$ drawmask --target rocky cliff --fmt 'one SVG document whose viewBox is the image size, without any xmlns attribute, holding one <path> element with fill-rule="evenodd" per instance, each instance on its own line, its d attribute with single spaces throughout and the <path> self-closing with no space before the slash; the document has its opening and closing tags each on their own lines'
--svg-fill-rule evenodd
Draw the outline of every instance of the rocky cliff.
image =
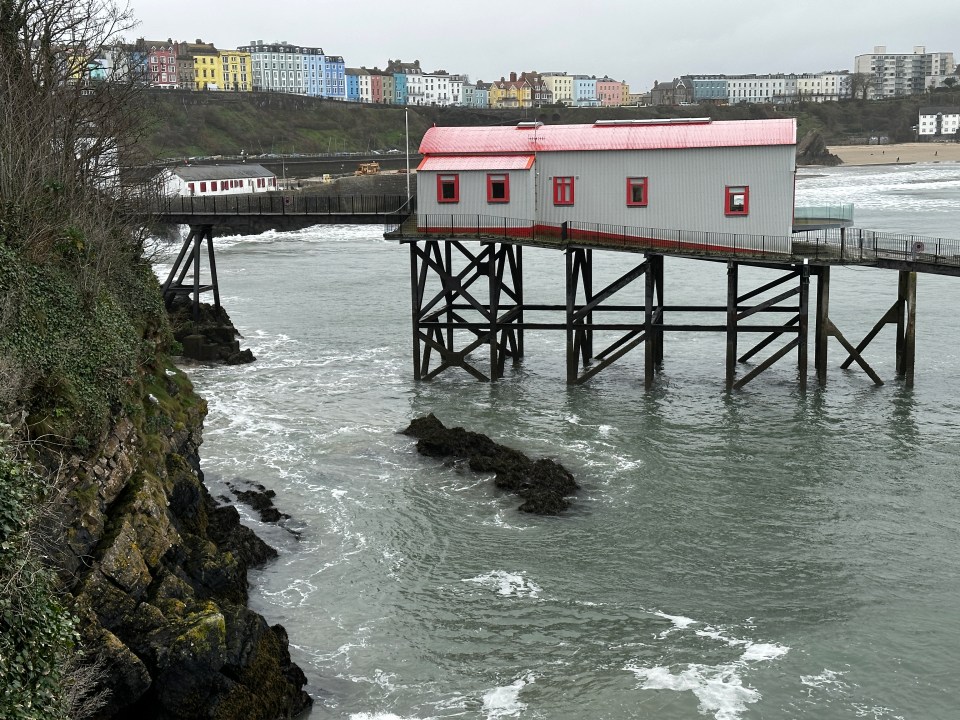
<svg viewBox="0 0 960 720">
<path fill-rule="evenodd" d="M 63 472 L 73 479 L 66 499 L 66 541 L 60 561 L 75 599 L 85 646 L 105 663 L 104 680 L 108 703 L 100 715 L 105 718 L 168 718 L 267 719 L 294 717 L 310 704 L 302 671 L 290 661 L 286 632 L 278 625 L 270 627 L 263 617 L 247 609 L 247 570 L 276 554 L 241 523 L 235 507 L 217 505 L 204 487 L 198 452 L 206 407 L 182 372 L 168 364 L 147 377 L 142 405 L 115 421 L 91 457 L 70 457 Z"/>
</svg>

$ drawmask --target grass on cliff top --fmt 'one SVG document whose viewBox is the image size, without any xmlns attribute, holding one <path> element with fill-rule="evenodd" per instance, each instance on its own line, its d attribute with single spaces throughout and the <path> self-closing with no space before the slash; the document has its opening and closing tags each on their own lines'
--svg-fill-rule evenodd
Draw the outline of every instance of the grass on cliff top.
<svg viewBox="0 0 960 720">
<path fill-rule="evenodd" d="M 362 152 L 405 146 L 405 108 L 396 106 L 350 103 L 274 93 L 243 93 L 162 91 L 153 94 L 151 105 L 152 125 L 142 147 L 145 160 L 211 155 L 264 154 Z M 785 106 L 759 105 L 599 108 L 547 107 L 523 110 L 493 110 L 459 107 L 408 106 L 411 146 L 415 148 L 429 126 L 471 126 L 508 125 L 525 120 L 540 120 L 546 123 L 591 123 L 598 119 L 640 119 L 707 116 L 720 120 L 796 117 L 798 121 L 798 139 L 813 129 L 821 132 L 828 144 L 867 142 L 869 136 L 884 135 L 895 141 L 913 141 L 920 106 L 960 106 L 960 91 L 937 91 L 933 93 L 881 101 L 808 102 Z"/>
</svg>

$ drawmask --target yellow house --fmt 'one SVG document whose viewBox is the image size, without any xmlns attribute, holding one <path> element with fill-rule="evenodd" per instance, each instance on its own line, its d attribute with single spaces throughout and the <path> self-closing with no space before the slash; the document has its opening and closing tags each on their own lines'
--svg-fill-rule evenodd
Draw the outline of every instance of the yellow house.
<svg viewBox="0 0 960 720">
<path fill-rule="evenodd" d="M 219 52 L 210 45 L 209 48 L 198 49 L 193 52 L 194 78 L 197 90 L 216 90 L 223 89 L 223 80 Z"/>
<path fill-rule="evenodd" d="M 223 83 L 220 87 L 224 90 L 239 92 L 252 92 L 252 61 L 250 53 L 237 50 L 220 50 L 220 56 L 221 74 Z"/>
</svg>

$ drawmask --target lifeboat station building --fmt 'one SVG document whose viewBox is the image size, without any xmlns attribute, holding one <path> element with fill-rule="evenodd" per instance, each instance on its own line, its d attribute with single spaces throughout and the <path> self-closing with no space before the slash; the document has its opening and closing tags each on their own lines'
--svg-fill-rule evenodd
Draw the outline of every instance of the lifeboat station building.
<svg viewBox="0 0 960 720">
<path fill-rule="evenodd" d="M 602 240 L 656 239 L 666 230 L 687 232 L 699 247 L 770 248 L 770 239 L 777 238 L 783 252 L 789 253 L 794 217 L 796 126 L 794 119 L 713 122 L 706 117 L 666 120 L 599 121 L 588 125 L 547 125 L 527 121 L 514 127 L 435 127 L 428 130 L 419 148 L 423 158 L 417 173 L 417 229 L 427 233 L 445 231 L 525 237 L 562 234 L 575 228 L 578 237 L 590 235 Z"/>
</svg>

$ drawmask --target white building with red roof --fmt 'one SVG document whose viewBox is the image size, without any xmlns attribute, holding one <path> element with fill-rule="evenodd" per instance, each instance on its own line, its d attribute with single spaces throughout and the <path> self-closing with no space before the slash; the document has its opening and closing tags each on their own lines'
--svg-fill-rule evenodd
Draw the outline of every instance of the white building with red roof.
<svg viewBox="0 0 960 720">
<path fill-rule="evenodd" d="M 488 228 L 499 235 L 511 226 L 515 235 L 555 231 L 565 223 L 596 224 L 600 234 L 637 238 L 639 229 L 664 229 L 737 235 L 790 237 L 793 223 L 796 132 L 795 119 L 714 122 L 709 119 L 684 118 L 671 120 L 598 121 L 591 125 L 546 125 L 525 122 L 515 127 L 435 127 L 428 130 L 419 148 L 423 158 L 418 170 L 418 226 L 425 229 L 461 226 L 467 230 Z M 750 246 L 753 240 L 738 238 L 738 246 Z"/>
</svg>

